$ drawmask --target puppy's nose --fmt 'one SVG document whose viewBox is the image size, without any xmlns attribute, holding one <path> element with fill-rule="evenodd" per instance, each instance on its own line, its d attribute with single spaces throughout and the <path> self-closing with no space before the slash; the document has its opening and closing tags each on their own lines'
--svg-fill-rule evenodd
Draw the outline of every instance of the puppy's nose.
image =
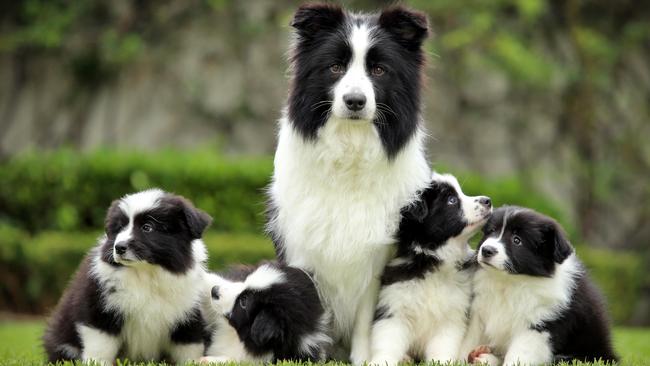
<svg viewBox="0 0 650 366">
<path fill-rule="evenodd" d="M 480 196 L 478 200 L 480 204 L 487 208 L 490 208 L 491 206 L 491 200 L 490 198 L 486 196 L 482 196 L 481 198 Z"/>
<path fill-rule="evenodd" d="M 497 253 L 497 249 L 491 246 L 483 246 L 481 249 L 481 253 L 484 258 L 488 258 L 493 256 Z"/>
<path fill-rule="evenodd" d="M 211 296 L 214 300 L 218 300 L 220 296 L 219 291 L 219 287 L 217 286 L 213 286 L 211 290 Z"/>
<path fill-rule="evenodd" d="M 357 92 L 354 92 L 343 95 L 343 100 L 349 110 L 354 111 L 358 111 L 364 108 L 366 103 L 366 98 L 364 94 Z"/>
<path fill-rule="evenodd" d="M 115 251 L 116 253 L 121 255 L 125 253 L 126 253 L 128 247 L 126 242 L 119 242 L 114 245 Z"/>
</svg>

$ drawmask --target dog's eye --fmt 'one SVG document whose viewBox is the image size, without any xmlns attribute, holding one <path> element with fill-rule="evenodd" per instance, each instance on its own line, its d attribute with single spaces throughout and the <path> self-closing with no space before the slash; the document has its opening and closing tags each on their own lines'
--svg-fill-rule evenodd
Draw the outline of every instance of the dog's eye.
<svg viewBox="0 0 650 366">
<path fill-rule="evenodd" d="M 148 233 L 153 231 L 154 229 L 153 225 L 152 224 L 147 222 L 148 223 L 144 223 L 141 227 L 141 230 L 144 232 Z"/>
<path fill-rule="evenodd" d="M 520 237 L 516 235 L 514 235 L 512 239 L 513 243 L 518 246 L 522 244 L 522 241 Z"/>
<path fill-rule="evenodd" d="M 371 70 L 372 75 L 376 76 L 380 76 L 384 74 L 385 73 L 385 69 L 383 67 L 376 65 L 377 66 L 373 66 Z"/>
<path fill-rule="evenodd" d="M 447 204 L 450 205 L 454 205 L 458 202 L 458 198 L 454 196 L 450 196 L 447 201 Z"/>
<path fill-rule="evenodd" d="M 336 74 L 340 74 L 344 72 L 345 70 L 343 66 L 343 65 L 337 63 L 330 65 L 330 67 L 329 68 L 332 73 Z"/>
<path fill-rule="evenodd" d="M 248 304 L 248 297 L 246 296 L 241 296 L 239 299 L 239 305 L 242 309 L 246 309 Z"/>
</svg>

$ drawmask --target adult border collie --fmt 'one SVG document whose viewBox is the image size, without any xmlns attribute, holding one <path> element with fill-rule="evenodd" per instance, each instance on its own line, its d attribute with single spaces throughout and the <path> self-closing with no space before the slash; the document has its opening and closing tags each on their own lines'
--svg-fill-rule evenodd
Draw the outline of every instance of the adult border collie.
<svg viewBox="0 0 650 366">
<path fill-rule="evenodd" d="M 204 352 L 205 326 L 200 307 L 204 280 L 204 263 L 207 257 L 201 235 L 212 220 L 207 214 L 197 209 L 186 199 L 155 189 L 125 196 L 113 202 L 107 213 L 105 235 L 85 258 L 50 319 L 44 338 L 44 345 L 50 362 L 61 360 L 93 360 L 110 366 L 117 357 L 138 361 L 167 359 L 179 363 L 200 358 Z"/>
<path fill-rule="evenodd" d="M 202 362 L 275 362 L 279 360 L 308 361 L 324 361 L 331 342 L 328 332 L 329 318 L 320 301 L 318 293 L 310 275 L 300 269 L 272 263 L 264 263 L 257 267 L 241 267 L 224 274 L 211 274 L 208 282 L 212 299 L 205 312 L 211 324 L 212 339 Z"/>
<path fill-rule="evenodd" d="M 471 319 L 462 356 L 466 357 L 471 348 L 484 345 L 470 355 L 470 361 L 499 365 L 502 359 L 504 365 L 535 365 L 572 360 L 591 361 L 598 359 L 614 362 L 617 358 L 612 348 L 608 319 L 603 298 L 588 276 L 562 230 L 554 220 L 529 209 L 511 206 L 506 206 L 496 210 L 483 228 L 484 234 L 479 246 L 477 259 L 480 266 L 475 275 L 475 296 L 471 310 Z"/>
<path fill-rule="evenodd" d="M 274 162 L 275 169 L 271 186 L 268 229 L 274 240 L 278 257 L 283 262 L 312 272 L 326 306 L 333 311 L 333 337 L 344 353 L 351 349 L 350 359 L 357 364 L 369 359 L 369 336 L 379 285 L 379 276 L 385 265 L 400 220 L 400 209 L 412 201 L 419 190 L 427 186 L 431 174 L 424 154 L 420 101 L 424 56 L 421 45 L 428 33 L 427 19 L 423 14 L 398 7 L 371 14 L 350 13 L 335 5 L 311 4 L 299 7 L 291 23 L 296 32 L 291 52 L 291 86 L 285 115 L 280 121 L 279 139 Z M 339 354 L 335 358 L 348 358 L 348 354 Z"/>
<path fill-rule="evenodd" d="M 408 357 L 444 363 L 456 360 L 467 326 L 467 311 L 470 307 L 472 288 L 472 270 L 465 266 L 474 254 L 467 241 L 485 224 L 492 210 L 490 198 L 484 196 L 468 197 L 463 192 L 454 176 L 434 174 L 431 185 L 421 193 L 420 199 L 404 209 L 403 216 L 398 233 L 398 253 L 386 267 L 382 276 L 377 311 L 372 331 L 372 365 L 395 365 Z"/>
</svg>

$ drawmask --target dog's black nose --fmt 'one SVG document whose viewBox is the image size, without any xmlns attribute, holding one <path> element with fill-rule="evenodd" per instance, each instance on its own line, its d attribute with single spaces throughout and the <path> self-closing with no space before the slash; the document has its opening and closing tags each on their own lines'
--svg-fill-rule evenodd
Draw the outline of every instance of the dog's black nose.
<svg viewBox="0 0 650 366">
<path fill-rule="evenodd" d="M 211 297 L 216 300 L 218 300 L 220 296 L 219 291 L 219 287 L 217 286 L 213 286 L 211 290 Z"/>
<path fill-rule="evenodd" d="M 120 243 L 116 243 L 114 247 L 116 252 L 116 253 L 121 255 L 125 253 L 126 253 L 128 247 L 126 242 L 118 242 Z"/>
<path fill-rule="evenodd" d="M 488 258 L 493 256 L 497 253 L 497 249 L 491 246 L 483 246 L 481 249 L 481 253 L 483 257 Z"/>
<path fill-rule="evenodd" d="M 479 203 L 488 208 L 492 207 L 491 206 L 491 200 L 490 198 L 486 196 L 483 196 L 479 198 Z"/>
<path fill-rule="evenodd" d="M 366 98 L 364 94 L 356 92 L 351 93 L 343 95 L 343 100 L 349 110 L 353 111 L 357 111 L 362 110 L 365 106 L 366 102 Z"/>
</svg>

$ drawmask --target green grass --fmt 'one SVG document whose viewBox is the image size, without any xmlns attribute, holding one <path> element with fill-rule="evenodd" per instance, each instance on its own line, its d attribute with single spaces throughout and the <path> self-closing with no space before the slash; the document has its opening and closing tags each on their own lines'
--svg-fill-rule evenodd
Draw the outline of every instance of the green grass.
<svg viewBox="0 0 650 366">
<path fill-rule="evenodd" d="M 27 365 L 35 365 L 43 363 L 43 351 L 40 345 L 40 337 L 43 331 L 44 325 L 43 321 L 35 320 L 31 321 L 0 321 L 0 366 Z M 614 334 L 615 346 L 617 351 L 623 358 L 621 365 L 628 366 L 650 365 L 650 328 L 616 328 Z M 577 363 L 577 365 L 598 365 L 598 363 L 592 364 Z"/>
</svg>

